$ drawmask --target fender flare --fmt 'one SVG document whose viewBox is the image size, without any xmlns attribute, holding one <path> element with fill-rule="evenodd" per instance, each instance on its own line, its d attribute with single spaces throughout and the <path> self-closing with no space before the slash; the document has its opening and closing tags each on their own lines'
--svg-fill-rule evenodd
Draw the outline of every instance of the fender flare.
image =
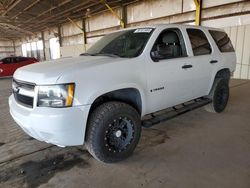
<svg viewBox="0 0 250 188">
<path fill-rule="evenodd" d="M 141 98 L 141 112 L 142 116 L 145 115 L 146 111 L 146 101 L 144 91 L 141 87 L 136 84 L 132 83 L 126 83 L 128 84 L 123 84 L 117 85 L 107 88 L 99 88 L 101 89 L 95 92 L 90 96 L 87 103 L 92 105 L 95 100 L 99 97 L 110 92 L 123 89 L 129 89 L 129 88 L 138 90 L 139 93 Z"/>
</svg>

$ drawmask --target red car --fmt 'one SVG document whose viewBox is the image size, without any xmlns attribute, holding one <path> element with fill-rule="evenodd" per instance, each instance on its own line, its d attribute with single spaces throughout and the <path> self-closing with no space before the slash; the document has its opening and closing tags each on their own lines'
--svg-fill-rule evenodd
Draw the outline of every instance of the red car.
<svg viewBox="0 0 250 188">
<path fill-rule="evenodd" d="M 3 77 L 12 76 L 16 70 L 17 69 L 24 66 L 35 63 L 39 62 L 38 61 L 36 58 L 26 57 L 19 57 L 21 56 L 15 57 L 16 56 L 12 56 L 10 57 L 0 58 L 0 77 Z"/>
</svg>

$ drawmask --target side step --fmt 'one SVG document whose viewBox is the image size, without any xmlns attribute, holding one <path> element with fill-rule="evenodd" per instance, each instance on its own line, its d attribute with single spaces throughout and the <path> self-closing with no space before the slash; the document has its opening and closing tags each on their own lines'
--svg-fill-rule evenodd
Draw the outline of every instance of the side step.
<svg viewBox="0 0 250 188">
<path fill-rule="evenodd" d="M 212 100 L 205 98 L 199 98 L 180 105 L 175 106 L 159 112 L 152 114 L 151 113 L 151 118 L 148 118 L 142 121 L 142 126 L 147 128 L 151 127 L 156 124 L 166 121 L 183 114 L 206 105 L 212 102 L 210 101 Z"/>
</svg>

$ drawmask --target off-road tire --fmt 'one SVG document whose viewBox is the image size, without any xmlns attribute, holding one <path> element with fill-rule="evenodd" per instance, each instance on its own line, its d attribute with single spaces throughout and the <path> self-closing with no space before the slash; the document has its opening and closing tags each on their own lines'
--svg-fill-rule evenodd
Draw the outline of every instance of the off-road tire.
<svg viewBox="0 0 250 188">
<path fill-rule="evenodd" d="M 107 102 L 102 104 L 93 111 L 89 118 L 87 128 L 87 132 L 85 144 L 87 149 L 92 156 L 96 159 L 103 162 L 108 163 L 112 163 L 117 162 L 123 160 L 131 155 L 136 147 L 140 138 L 141 130 L 141 121 L 140 116 L 136 110 L 131 106 L 125 103 L 119 102 Z M 112 131 L 121 125 L 126 129 L 120 128 L 124 132 L 118 130 L 116 131 Z M 126 143 L 124 138 L 126 135 L 130 135 L 130 140 Z M 124 143 L 128 144 L 127 147 L 119 143 L 121 139 L 121 143 Z M 117 145 L 112 143 L 116 139 L 118 140 Z M 126 147 L 121 150 L 116 148 Z M 120 138 L 118 137 L 120 134 Z M 118 136 L 115 135 L 118 134 Z"/>
<path fill-rule="evenodd" d="M 211 99 L 212 102 L 209 104 L 205 106 L 205 110 L 209 112 L 215 113 L 219 113 L 223 111 L 225 109 L 228 102 L 229 96 L 229 84 L 228 80 L 223 79 L 221 78 L 217 78 L 219 79 L 215 79 L 213 86 L 207 98 Z"/>
</svg>

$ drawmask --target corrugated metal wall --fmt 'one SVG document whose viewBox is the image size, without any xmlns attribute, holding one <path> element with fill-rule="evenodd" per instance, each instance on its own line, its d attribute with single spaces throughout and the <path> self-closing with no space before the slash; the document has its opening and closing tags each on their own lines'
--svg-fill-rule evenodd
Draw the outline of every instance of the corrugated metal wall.
<svg viewBox="0 0 250 188">
<path fill-rule="evenodd" d="M 234 78 L 245 79 L 250 79 L 250 25 L 243 25 L 241 26 L 237 26 L 224 28 L 230 37 L 236 51 L 237 59 L 237 65 L 236 70 L 234 74 Z"/>
<path fill-rule="evenodd" d="M 9 55 L 14 55 L 15 51 L 14 53 L 15 50 L 13 45 L 13 41 L 0 41 L 0 57 L 11 56 Z"/>
</svg>

